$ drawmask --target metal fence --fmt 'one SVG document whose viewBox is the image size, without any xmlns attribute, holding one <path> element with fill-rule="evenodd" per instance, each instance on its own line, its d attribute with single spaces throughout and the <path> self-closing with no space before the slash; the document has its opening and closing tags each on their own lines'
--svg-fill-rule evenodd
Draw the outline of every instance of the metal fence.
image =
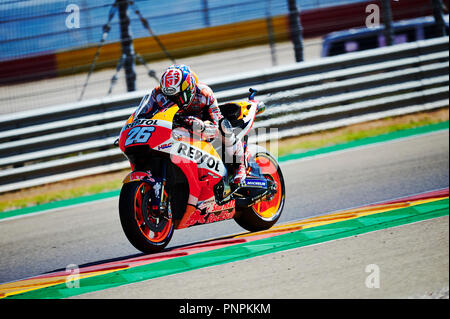
<svg viewBox="0 0 450 319">
<path fill-rule="evenodd" d="M 266 112 L 258 116 L 254 128 L 278 128 L 277 138 L 284 138 L 392 116 L 440 108 L 448 106 L 449 64 L 448 37 L 400 45 L 268 69 L 206 81 L 212 87 L 220 103 L 247 97 L 249 86 L 259 90 L 259 99 L 265 101 L 267 108 Z M 43 109 L 0 116 L 0 193 L 73 178 L 119 170 L 130 166 L 125 158 L 113 144 L 124 122 L 133 111 L 146 91 L 139 91 L 121 95 L 88 101 L 55 106 Z M 257 135 L 259 141 L 270 139 L 270 135 Z"/>
<path fill-rule="evenodd" d="M 101 0 L 97 1 L 75 0 L 68 1 L 54 0 L 10 0 L 0 2 L 0 114 L 12 113 L 27 109 L 45 107 L 66 102 L 84 100 L 125 92 L 132 89 L 125 86 L 126 79 L 136 79 L 135 83 L 138 89 L 149 87 L 157 83 L 156 76 L 175 61 L 193 66 L 201 78 L 210 73 L 211 65 L 230 73 L 250 66 L 254 60 L 274 65 L 289 63 L 296 60 L 289 55 L 294 52 L 291 47 L 292 33 L 289 27 L 288 0 L 173 0 L 159 1 L 141 0 L 137 1 L 125 0 L 119 1 L 129 3 L 130 32 L 133 38 L 135 72 L 123 72 L 119 13 L 115 5 L 119 0 Z M 322 43 L 321 37 L 334 31 L 367 26 L 368 5 L 381 7 L 381 0 L 297 0 L 302 29 L 305 60 L 319 57 Z M 432 15 L 432 6 L 430 0 L 392 1 L 392 17 L 396 21 Z M 223 50 L 233 50 L 234 57 L 216 59 L 214 53 Z M 251 46 L 255 53 L 250 55 L 246 49 Z M 409 35 L 401 34 L 400 38 L 414 39 Z M 123 35 L 124 43 L 130 39 Z M 443 0 L 444 4 L 448 7 L 448 0 Z M 201 53 L 202 59 L 195 59 Z"/>
</svg>

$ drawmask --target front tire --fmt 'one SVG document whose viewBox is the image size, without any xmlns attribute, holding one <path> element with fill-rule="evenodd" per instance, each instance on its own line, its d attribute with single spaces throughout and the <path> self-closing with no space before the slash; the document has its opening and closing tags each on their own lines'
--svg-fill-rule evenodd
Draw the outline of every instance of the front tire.
<svg viewBox="0 0 450 319">
<path fill-rule="evenodd" d="M 285 197 L 285 188 L 284 179 L 278 163 L 273 156 L 266 152 L 261 152 L 256 154 L 254 159 L 260 168 L 262 173 L 263 174 L 277 183 L 277 190 L 274 196 L 268 200 L 262 201 L 249 207 L 236 208 L 236 213 L 234 218 L 240 226 L 249 231 L 259 231 L 269 229 L 277 222 L 280 217 L 284 207 Z"/>
<path fill-rule="evenodd" d="M 168 244 L 173 234 L 174 228 L 173 221 L 171 217 L 171 213 L 170 200 L 168 206 L 169 214 L 169 218 L 155 218 L 149 214 L 149 209 L 151 205 L 150 199 L 151 185 L 140 181 L 123 184 L 121 191 L 119 201 L 119 211 L 121 224 L 125 234 L 132 245 L 137 249 L 145 253 L 156 253 L 162 251 Z"/>
</svg>

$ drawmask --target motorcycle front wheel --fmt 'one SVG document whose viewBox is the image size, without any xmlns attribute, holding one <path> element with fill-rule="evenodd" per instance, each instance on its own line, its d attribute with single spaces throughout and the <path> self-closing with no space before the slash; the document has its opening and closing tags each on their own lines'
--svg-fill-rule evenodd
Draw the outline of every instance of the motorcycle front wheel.
<svg viewBox="0 0 450 319">
<path fill-rule="evenodd" d="M 260 168 L 261 172 L 265 177 L 274 181 L 277 185 L 277 190 L 274 195 L 267 199 L 259 202 L 249 207 L 236 208 L 235 221 L 243 228 L 250 231 L 259 231 L 269 229 L 277 222 L 281 215 L 284 206 L 285 198 L 285 187 L 283 175 L 277 161 L 268 153 L 262 152 L 264 153 L 257 153 L 254 159 Z"/>
<path fill-rule="evenodd" d="M 135 181 L 123 185 L 120 193 L 119 204 L 119 210 L 121 225 L 126 236 L 132 245 L 137 249 L 145 253 L 154 253 L 162 251 L 167 245 L 171 239 L 173 234 L 174 228 L 171 212 L 170 201 L 167 200 L 167 214 L 163 215 L 158 215 L 152 214 L 151 191 L 152 186 L 145 182 Z M 165 197 L 167 198 L 167 194 L 165 191 Z"/>
</svg>

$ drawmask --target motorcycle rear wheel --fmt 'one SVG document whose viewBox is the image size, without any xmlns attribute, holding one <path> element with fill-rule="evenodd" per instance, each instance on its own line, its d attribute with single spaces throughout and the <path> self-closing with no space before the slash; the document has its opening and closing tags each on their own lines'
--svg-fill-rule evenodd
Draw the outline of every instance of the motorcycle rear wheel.
<svg viewBox="0 0 450 319">
<path fill-rule="evenodd" d="M 285 197 L 285 187 L 283 175 L 277 161 L 268 153 L 262 152 L 264 153 L 257 153 L 254 159 L 260 168 L 263 175 L 266 176 L 277 183 L 277 190 L 274 196 L 266 200 L 261 201 L 249 207 L 236 208 L 235 220 L 240 226 L 249 231 L 259 231 L 269 229 L 277 222 L 280 217 L 284 207 Z"/>
<path fill-rule="evenodd" d="M 150 197 L 151 186 L 144 182 L 137 181 L 124 184 L 122 187 L 119 200 L 119 210 L 121 225 L 126 236 L 132 245 L 137 249 L 145 253 L 156 253 L 162 251 L 167 245 L 171 239 L 173 234 L 174 228 L 173 222 L 170 211 L 170 200 L 168 207 L 169 212 L 168 216 L 158 218 L 153 216 L 148 212 L 151 206 Z"/>
</svg>

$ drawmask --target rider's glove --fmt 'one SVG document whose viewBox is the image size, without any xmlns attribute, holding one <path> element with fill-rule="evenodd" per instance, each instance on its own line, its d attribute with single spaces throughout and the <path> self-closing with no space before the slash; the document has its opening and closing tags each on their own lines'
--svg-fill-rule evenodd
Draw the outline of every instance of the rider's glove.
<svg viewBox="0 0 450 319">
<path fill-rule="evenodd" d="M 200 138 L 204 140 L 214 139 L 217 135 L 218 129 L 217 125 L 210 121 L 204 121 L 194 116 L 179 116 L 173 119 L 175 124 L 184 127 L 192 132 Z"/>
<path fill-rule="evenodd" d="M 213 122 L 209 121 L 203 121 L 200 119 L 196 117 L 192 116 L 188 116 L 185 118 L 185 122 L 194 133 L 200 134 L 201 139 L 206 140 L 216 137 L 218 131 L 218 127 Z"/>
<path fill-rule="evenodd" d="M 196 117 L 192 116 L 186 116 L 184 119 L 186 125 L 194 132 L 203 132 L 205 128 L 205 125 L 203 121 Z"/>
<path fill-rule="evenodd" d="M 211 139 L 215 138 L 218 132 L 218 126 L 213 123 L 214 122 L 209 121 L 205 121 L 204 124 L 204 128 L 202 132 L 202 135 L 203 139 Z"/>
</svg>

